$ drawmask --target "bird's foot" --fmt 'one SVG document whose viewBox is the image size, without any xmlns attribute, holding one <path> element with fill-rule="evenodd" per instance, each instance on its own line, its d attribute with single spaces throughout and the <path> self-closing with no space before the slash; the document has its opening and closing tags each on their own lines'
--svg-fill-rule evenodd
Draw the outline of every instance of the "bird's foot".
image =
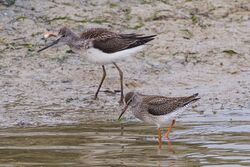
<svg viewBox="0 0 250 167">
<path fill-rule="evenodd" d="M 93 100 L 98 100 L 98 96 L 96 94 L 93 98 Z"/>
<path fill-rule="evenodd" d="M 175 152 L 172 145 L 171 141 L 168 139 L 168 150 L 172 152 L 174 155 L 175 153 Z"/>
<path fill-rule="evenodd" d="M 121 98 L 118 102 L 120 106 L 123 106 L 125 104 L 124 99 L 125 98 Z"/>
<path fill-rule="evenodd" d="M 166 134 L 165 137 L 167 140 L 170 140 L 168 134 Z"/>
</svg>

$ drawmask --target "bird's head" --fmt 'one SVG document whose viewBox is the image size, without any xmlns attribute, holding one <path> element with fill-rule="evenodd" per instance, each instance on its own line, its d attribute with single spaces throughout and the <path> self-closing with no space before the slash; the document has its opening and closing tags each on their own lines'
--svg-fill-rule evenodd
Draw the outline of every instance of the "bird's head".
<svg viewBox="0 0 250 167">
<path fill-rule="evenodd" d="M 136 97 L 138 93 L 134 92 L 128 92 L 125 97 L 125 103 L 126 103 L 124 108 L 121 113 L 118 119 L 119 121 L 120 119 L 127 109 L 128 109 L 129 105 L 133 104 L 136 100 Z"/>
<path fill-rule="evenodd" d="M 70 29 L 66 27 L 62 27 L 58 32 L 51 32 L 45 33 L 44 38 L 49 38 L 53 36 L 54 37 L 58 37 L 57 39 L 50 44 L 46 46 L 39 50 L 37 51 L 40 52 L 50 47 L 60 43 L 61 44 L 69 44 L 76 36 Z"/>
</svg>

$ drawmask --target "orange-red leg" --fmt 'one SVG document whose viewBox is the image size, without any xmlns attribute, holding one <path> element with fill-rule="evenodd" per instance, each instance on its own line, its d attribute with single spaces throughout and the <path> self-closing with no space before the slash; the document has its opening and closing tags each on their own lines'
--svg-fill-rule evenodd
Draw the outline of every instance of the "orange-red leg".
<svg viewBox="0 0 250 167">
<path fill-rule="evenodd" d="M 169 139 L 169 134 L 171 131 L 171 130 L 175 123 L 175 121 L 176 123 L 175 118 L 172 122 L 165 135 L 166 139 Z"/>
<path fill-rule="evenodd" d="M 168 139 L 167 138 L 168 146 L 168 150 L 174 153 L 176 152 L 173 150 L 173 149 L 171 141 Z"/>
<path fill-rule="evenodd" d="M 159 148 L 161 148 L 162 144 L 162 139 L 161 132 L 160 128 L 157 129 L 158 133 L 158 138 Z"/>
</svg>

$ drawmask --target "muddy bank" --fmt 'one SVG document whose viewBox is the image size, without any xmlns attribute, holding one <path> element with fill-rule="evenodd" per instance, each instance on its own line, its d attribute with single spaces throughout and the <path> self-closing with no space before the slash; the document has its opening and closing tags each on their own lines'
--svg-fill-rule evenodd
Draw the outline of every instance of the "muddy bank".
<svg viewBox="0 0 250 167">
<path fill-rule="evenodd" d="M 176 96 L 182 96 L 198 92 L 202 98 L 192 109 L 198 113 L 209 114 L 250 110 L 250 63 L 249 59 L 250 49 L 250 5 L 247 0 L 243 0 L 235 2 L 221 1 L 177 1 L 120 1 L 116 0 L 108 1 L 65 1 L 18 1 L 9 7 L 0 4 L 0 126 L 29 126 L 63 124 L 72 124 L 94 119 L 101 120 L 113 120 L 118 116 L 120 109 L 118 105 L 119 94 L 111 93 L 119 88 L 119 80 L 117 71 L 110 64 L 107 68 L 108 75 L 98 101 L 92 100 L 101 76 L 101 67 L 90 64 L 78 55 L 67 52 L 67 47 L 54 48 L 40 54 L 35 52 L 47 42 L 42 39 L 43 32 L 50 30 L 57 30 L 63 26 L 68 26 L 79 32 L 90 27 L 104 27 L 123 32 L 134 32 L 148 34 L 158 34 L 157 38 L 142 52 L 124 62 L 119 63 L 120 67 L 124 70 L 126 91 L 136 90 L 149 94 L 158 94 Z"/>
</svg>

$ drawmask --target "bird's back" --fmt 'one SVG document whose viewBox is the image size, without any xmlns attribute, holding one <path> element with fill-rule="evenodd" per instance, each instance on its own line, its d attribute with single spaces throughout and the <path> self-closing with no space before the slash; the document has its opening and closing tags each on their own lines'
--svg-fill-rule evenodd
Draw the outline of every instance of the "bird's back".
<svg viewBox="0 0 250 167">
<path fill-rule="evenodd" d="M 195 94 L 191 96 L 181 97 L 174 97 L 156 96 L 148 96 L 144 98 L 145 105 L 146 103 L 148 107 L 148 111 L 150 114 L 158 116 L 168 114 L 180 108 L 184 107 L 190 103 L 199 99 L 198 97 L 197 99 L 198 94 Z"/>
<path fill-rule="evenodd" d="M 104 52 L 105 53 L 113 53 L 124 50 L 132 48 L 143 45 L 152 40 L 153 40 L 156 35 L 144 36 L 140 34 L 130 33 L 132 34 L 122 34 L 113 32 L 107 29 L 101 28 L 93 28 L 95 29 L 90 29 L 85 32 L 81 33 L 81 38 L 86 39 L 91 39 L 93 42 L 93 47 L 98 49 Z"/>
</svg>

